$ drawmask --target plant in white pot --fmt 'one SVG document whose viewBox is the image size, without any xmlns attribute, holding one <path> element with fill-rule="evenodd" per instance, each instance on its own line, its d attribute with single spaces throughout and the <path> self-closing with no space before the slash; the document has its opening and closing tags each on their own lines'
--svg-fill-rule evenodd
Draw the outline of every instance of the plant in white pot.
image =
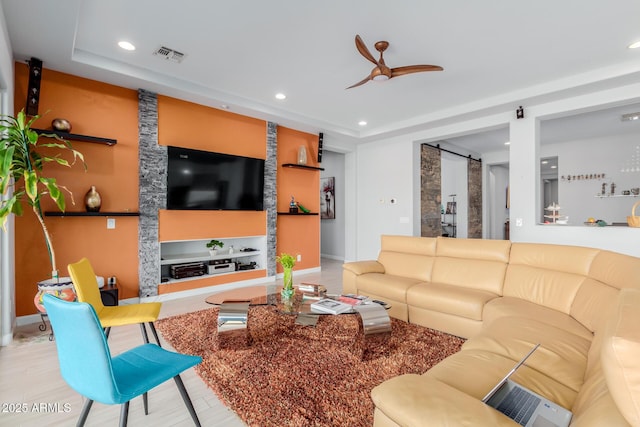
<svg viewBox="0 0 640 427">
<path fill-rule="evenodd" d="M 221 248 L 224 247 L 224 242 L 218 240 L 212 239 L 206 244 L 207 248 L 209 248 L 210 255 L 213 256 L 217 255 L 217 248 Z"/>
<path fill-rule="evenodd" d="M 0 223 L 5 230 L 8 217 L 12 214 L 23 215 L 23 202 L 33 211 L 42 229 L 51 265 L 51 279 L 42 282 L 44 286 L 58 284 L 58 271 L 51 236 L 44 221 L 41 203 L 46 196 L 54 201 L 60 212 L 67 208 L 63 190 L 69 194 L 73 203 L 72 193 L 65 187 L 58 184 L 55 178 L 45 177 L 42 170 L 46 163 L 55 163 L 68 168 L 79 160 L 86 168 L 83 155 L 71 147 L 69 142 L 53 134 L 43 134 L 48 142 L 41 142 L 38 133 L 30 127 L 39 116 L 28 119 L 22 110 L 16 117 L 0 115 Z M 73 155 L 73 163 L 60 156 L 65 151 Z M 61 150 L 53 155 L 41 151 L 42 148 Z M 68 289 L 73 293 L 73 288 L 69 285 Z"/>
</svg>

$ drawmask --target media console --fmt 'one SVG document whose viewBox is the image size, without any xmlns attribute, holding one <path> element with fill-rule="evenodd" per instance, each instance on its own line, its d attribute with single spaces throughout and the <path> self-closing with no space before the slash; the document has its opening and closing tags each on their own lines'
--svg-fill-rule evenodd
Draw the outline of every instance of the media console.
<svg viewBox="0 0 640 427">
<path fill-rule="evenodd" d="M 251 236 L 247 237 L 225 238 L 213 237 L 209 239 L 161 242 L 160 247 L 161 283 L 173 283 L 222 275 L 229 275 L 251 270 L 266 269 L 266 236 Z M 212 238 L 223 242 L 224 246 L 213 256 L 208 250 L 206 245 Z"/>
</svg>

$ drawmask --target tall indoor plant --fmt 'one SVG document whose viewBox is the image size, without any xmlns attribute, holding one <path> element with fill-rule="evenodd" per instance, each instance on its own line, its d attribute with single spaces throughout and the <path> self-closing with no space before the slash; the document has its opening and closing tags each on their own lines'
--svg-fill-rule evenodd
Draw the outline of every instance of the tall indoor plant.
<svg viewBox="0 0 640 427">
<path fill-rule="evenodd" d="M 39 134 L 30 127 L 40 116 L 34 116 L 29 119 L 22 110 L 16 117 L 8 116 L 0 116 L 0 223 L 5 230 L 9 214 L 23 215 L 23 202 L 29 206 L 36 216 L 42 229 L 51 264 L 51 275 L 54 282 L 58 280 L 58 272 L 55 255 L 50 234 L 44 221 L 41 203 L 43 197 L 48 197 L 53 200 L 61 211 L 65 211 L 66 203 L 63 189 L 72 197 L 72 193 L 65 187 L 58 184 L 55 178 L 45 177 L 43 173 L 43 166 L 47 163 L 53 162 L 68 168 L 79 159 L 86 168 L 83 155 L 71 147 L 70 143 L 54 134 L 44 134 L 48 142 L 41 142 Z M 61 157 L 61 153 L 66 151 L 74 155 L 72 163 Z M 41 148 L 60 149 L 56 154 L 51 155 L 41 152 Z"/>
</svg>

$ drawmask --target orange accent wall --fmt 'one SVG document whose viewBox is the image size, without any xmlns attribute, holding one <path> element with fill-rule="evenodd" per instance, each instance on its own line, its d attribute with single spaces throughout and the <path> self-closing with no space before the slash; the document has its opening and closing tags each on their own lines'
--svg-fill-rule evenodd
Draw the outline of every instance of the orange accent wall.
<svg viewBox="0 0 640 427">
<path fill-rule="evenodd" d="M 278 196 L 277 205 L 277 212 L 288 212 L 291 195 L 298 202 L 308 209 L 315 213 L 319 213 L 320 203 L 319 189 L 320 171 L 298 169 L 294 168 L 284 168 L 281 164 L 292 163 L 297 163 L 299 146 L 305 146 L 307 151 L 307 166 L 318 166 L 317 157 L 318 136 L 278 126 L 277 133 L 278 148 L 277 191 Z M 295 256 L 302 255 L 302 261 L 296 263 L 295 269 L 308 269 L 320 266 L 320 215 L 306 216 L 279 215 L 277 221 L 277 253 L 287 253 Z M 278 264 L 278 272 L 283 271 Z"/>
<path fill-rule="evenodd" d="M 158 145 L 175 146 L 264 159 L 266 158 L 266 122 L 261 120 L 164 96 L 158 96 L 158 119 L 159 123 L 158 138 Z"/>
<path fill-rule="evenodd" d="M 54 164 L 47 166 L 47 174 L 56 178 L 73 193 L 76 204 L 67 203 L 67 211 L 84 211 L 84 195 L 94 184 L 102 197 L 102 211 L 138 211 L 139 172 L 138 151 L 138 95 L 136 91 L 45 69 L 42 78 L 39 110 L 42 116 L 35 127 L 50 129 L 51 120 L 58 117 L 71 121 L 73 133 L 118 139 L 114 146 L 71 141 L 74 147 L 84 154 L 88 169 L 86 173 L 79 164 L 69 169 Z M 66 265 L 83 257 L 89 258 L 98 276 L 117 276 L 121 299 L 137 297 L 139 293 L 138 280 L 138 217 L 117 217 L 115 230 L 106 229 L 106 217 L 46 217 L 45 221 L 52 235 L 60 276 L 66 275 Z M 158 96 L 159 144 L 177 146 L 266 159 L 266 122 L 260 120 L 163 96 Z M 266 212 L 211 211 L 207 212 L 159 211 L 159 233 L 161 241 L 266 235 Z M 282 168 L 281 163 L 296 163 L 298 146 L 306 145 L 308 154 L 308 163 L 314 166 L 317 153 L 317 136 L 280 127 L 278 131 L 277 210 L 286 212 L 291 195 L 314 212 L 319 211 L 319 172 Z M 27 210 L 24 216 L 16 218 L 16 315 L 21 316 L 36 313 L 33 298 L 37 290 L 36 282 L 50 277 L 50 266 L 42 232 L 33 214 Z M 320 266 L 319 216 L 297 217 L 279 216 L 277 222 L 277 253 L 302 254 L 304 260 L 296 265 L 297 270 Z M 265 269 L 171 284 L 159 284 L 159 293 L 180 291 L 234 281 L 265 277 Z M 28 66 L 16 62 L 15 73 L 15 112 L 23 110 L 28 84 Z M 53 202 L 44 201 L 43 210 L 55 210 Z"/>
<path fill-rule="evenodd" d="M 84 211 L 84 195 L 94 184 L 102 197 L 102 211 L 138 211 L 138 102 L 136 91 L 45 69 L 42 76 L 39 112 L 41 117 L 33 126 L 51 130 L 51 121 L 59 116 L 71 121 L 73 133 L 118 139 L 117 145 L 110 147 L 105 145 L 71 141 L 73 147 L 83 153 L 87 166 L 86 173 L 80 164 L 67 168 L 54 164 L 46 165 L 47 175 L 56 177 L 59 184 L 67 187 L 74 194 L 75 206 L 67 196 L 67 211 Z M 51 234 L 57 258 L 57 265 L 61 276 L 68 275 L 66 265 L 83 257 L 89 258 L 98 276 L 117 276 L 121 298 L 138 297 L 138 274 L 137 217 L 116 217 L 116 229 L 106 230 L 106 217 L 57 218 L 44 217 Z M 37 290 L 36 282 L 50 277 L 50 265 L 41 229 L 32 212 L 27 209 L 23 216 L 16 218 L 16 239 L 15 248 L 16 270 L 16 315 L 21 316 L 36 313 L 33 298 Z M 15 63 L 15 111 L 24 110 L 28 83 L 28 67 L 22 63 Z M 55 210 L 53 202 L 46 200 L 43 204 L 43 210 Z"/>
<path fill-rule="evenodd" d="M 179 240 L 193 240 L 211 238 L 230 238 L 244 236 L 266 235 L 266 211 L 183 211 L 159 210 L 159 238 L 160 242 Z"/>
</svg>

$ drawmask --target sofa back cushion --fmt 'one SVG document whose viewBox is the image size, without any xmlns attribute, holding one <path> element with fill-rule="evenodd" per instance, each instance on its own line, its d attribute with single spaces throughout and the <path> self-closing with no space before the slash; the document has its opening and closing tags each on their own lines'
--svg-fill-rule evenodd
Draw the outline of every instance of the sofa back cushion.
<svg viewBox="0 0 640 427">
<path fill-rule="evenodd" d="M 575 297 L 588 274 L 592 262 L 599 250 L 597 249 L 559 245 L 524 243 L 512 243 L 510 260 L 505 279 L 504 296 L 516 297 L 569 314 Z"/>
<path fill-rule="evenodd" d="M 628 422 L 632 425 L 640 425 L 640 327 L 640 290 L 629 288 L 620 291 L 616 309 L 608 320 L 604 332 L 601 351 L 601 361 L 607 386 L 618 408 Z"/>
<path fill-rule="evenodd" d="M 378 262 L 384 266 L 385 274 L 393 275 L 425 281 L 431 280 L 432 270 L 434 258 L 436 254 L 436 238 L 408 236 L 383 235 L 381 238 L 381 250 L 378 257 Z"/>
<path fill-rule="evenodd" d="M 507 264 L 509 260 L 509 255 L 511 243 L 506 240 L 468 239 L 461 239 L 437 237 L 437 255 L 433 269 L 432 282 L 483 290 L 501 295 Z"/>
</svg>

